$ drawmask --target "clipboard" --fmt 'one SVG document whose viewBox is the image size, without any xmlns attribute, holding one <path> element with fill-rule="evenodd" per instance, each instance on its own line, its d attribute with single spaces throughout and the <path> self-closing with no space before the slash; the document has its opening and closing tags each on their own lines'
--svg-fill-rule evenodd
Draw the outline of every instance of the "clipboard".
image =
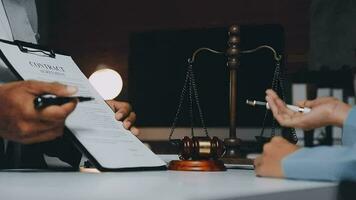
<svg viewBox="0 0 356 200">
<path fill-rule="evenodd" d="M 75 110 L 67 118 L 64 130 L 64 134 L 69 137 L 74 144 L 89 160 L 99 171 L 126 171 L 149 170 L 167 170 L 166 163 L 127 130 L 124 129 L 121 122 L 117 122 L 111 109 L 90 84 L 88 80 L 80 70 L 70 56 L 56 52 L 50 48 L 20 41 L 13 42 L 0 39 L 0 56 L 7 66 L 19 80 L 35 80 L 52 82 L 57 81 L 68 85 L 66 81 L 79 84 L 79 93 L 82 87 L 83 91 L 95 97 L 95 103 L 82 103 L 78 104 Z M 87 119 L 78 119 L 78 116 L 82 116 Z M 57 68 L 61 69 L 61 71 L 52 70 Z M 105 119 L 101 120 L 100 116 Z"/>
</svg>

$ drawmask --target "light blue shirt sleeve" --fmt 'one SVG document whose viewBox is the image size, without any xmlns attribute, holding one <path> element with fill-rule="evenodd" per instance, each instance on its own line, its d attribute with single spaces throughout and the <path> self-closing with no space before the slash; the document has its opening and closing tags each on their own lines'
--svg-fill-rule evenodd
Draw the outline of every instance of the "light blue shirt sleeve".
<svg viewBox="0 0 356 200">
<path fill-rule="evenodd" d="M 343 128 L 343 134 L 342 138 L 343 146 L 323 146 L 311 148 L 302 148 L 282 160 L 282 165 L 285 177 L 295 179 L 324 180 L 332 181 L 347 180 L 352 180 L 356 181 L 356 107 L 353 107 L 350 111 L 347 118 L 344 123 Z"/>
<path fill-rule="evenodd" d="M 350 147 L 355 145 L 356 143 L 356 107 L 353 107 L 349 113 L 348 117 L 347 118 L 344 123 L 343 127 L 343 131 L 342 142 L 343 146 L 347 146 Z"/>
</svg>

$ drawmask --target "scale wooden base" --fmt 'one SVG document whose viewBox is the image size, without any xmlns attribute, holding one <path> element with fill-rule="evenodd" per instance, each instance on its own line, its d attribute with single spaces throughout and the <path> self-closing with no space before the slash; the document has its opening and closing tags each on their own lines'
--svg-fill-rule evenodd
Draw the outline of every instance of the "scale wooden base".
<svg viewBox="0 0 356 200">
<path fill-rule="evenodd" d="M 170 162 L 168 168 L 169 170 L 186 171 L 226 171 L 226 168 L 224 164 L 221 160 L 174 160 Z"/>
</svg>

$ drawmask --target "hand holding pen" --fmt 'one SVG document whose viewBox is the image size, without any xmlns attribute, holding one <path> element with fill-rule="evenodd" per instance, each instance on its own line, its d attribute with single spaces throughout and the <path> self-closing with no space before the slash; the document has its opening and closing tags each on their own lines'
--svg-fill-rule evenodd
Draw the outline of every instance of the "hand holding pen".
<svg viewBox="0 0 356 200">
<path fill-rule="evenodd" d="M 305 108 L 293 105 L 290 105 L 286 104 L 285 106 L 292 111 L 297 112 L 305 113 L 309 113 L 311 110 L 310 108 L 304 107 Z M 264 106 L 267 108 L 265 109 L 270 109 L 270 107 L 268 103 L 269 102 L 264 102 L 253 100 L 246 100 L 246 104 L 253 106 Z"/>
<path fill-rule="evenodd" d="M 67 117 L 75 108 L 77 104 L 77 101 L 72 101 L 61 106 L 50 106 L 44 109 L 35 109 L 33 102 L 35 97 L 44 94 L 53 94 L 57 96 L 74 96 L 77 92 L 77 88 L 57 83 L 52 83 L 30 80 L 28 81 L 17 81 L 5 84 L 2 85 L 0 89 L 0 114 L 0 137 L 21 143 L 28 144 L 49 141 L 61 136 L 63 133 L 64 124 Z"/>
<path fill-rule="evenodd" d="M 266 91 L 266 100 L 276 119 L 282 126 L 306 129 L 306 130 L 311 129 L 317 128 L 329 125 L 333 125 L 341 127 L 346 119 L 351 106 L 331 97 L 323 97 L 312 100 L 306 100 L 296 103 L 301 108 L 310 108 L 310 111 L 306 113 L 304 112 L 296 112 L 287 107 L 287 106 L 278 96 L 274 91 L 270 89 Z"/>
<path fill-rule="evenodd" d="M 292 111 L 278 96 L 273 90 L 266 90 L 266 100 L 275 118 L 282 126 L 300 128 L 307 130 L 329 125 L 342 126 L 350 112 L 351 106 L 331 97 L 323 97 L 312 100 L 306 100 L 298 102 L 296 106 L 303 107 L 307 107 L 311 109 L 310 112 L 306 113 Z M 299 149 L 299 147 L 290 143 L 282 137 L 274 136 L 269 143 L 265 144 L 263 153 L 255 159 L 254 163 L 256 175 L 260 176 L 277 177 L 284 177 L 282 162 L 284 158 L 290 155 Z"/>
<path fill-rule="evenodd" d="M 36 97 L 34 100 L 34 105 L 35 109 L 39 109 L 44 108 L 48 106 L 55 105 L 62 105 L 69 102 L 77 100 L 78 102 L 82 102 L 94 100 L 94 98 L 90 97 L 74 96 L 70 96 L 62 97 L 50 94 L 44 94 L 46 95 L 41 95 Z"/>
</svg>

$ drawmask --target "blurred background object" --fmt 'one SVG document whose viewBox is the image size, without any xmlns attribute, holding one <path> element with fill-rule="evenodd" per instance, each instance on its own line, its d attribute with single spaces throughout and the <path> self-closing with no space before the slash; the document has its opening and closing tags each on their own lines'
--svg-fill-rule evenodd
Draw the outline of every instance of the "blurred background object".
<svg viewBox="0 0 356 200">
<path fill-rule="evenodd" d="M 123 84 L 122 79 L 119 73 L 114 70 L 99 65 L 98 70 L 94 72 L 94 73 L 90 75 L 89 80 L 90 82 L 99 93 L 105 100 L 110 100 L 116 98 L 120 93 L 122 89 Z"/>
</svg>

